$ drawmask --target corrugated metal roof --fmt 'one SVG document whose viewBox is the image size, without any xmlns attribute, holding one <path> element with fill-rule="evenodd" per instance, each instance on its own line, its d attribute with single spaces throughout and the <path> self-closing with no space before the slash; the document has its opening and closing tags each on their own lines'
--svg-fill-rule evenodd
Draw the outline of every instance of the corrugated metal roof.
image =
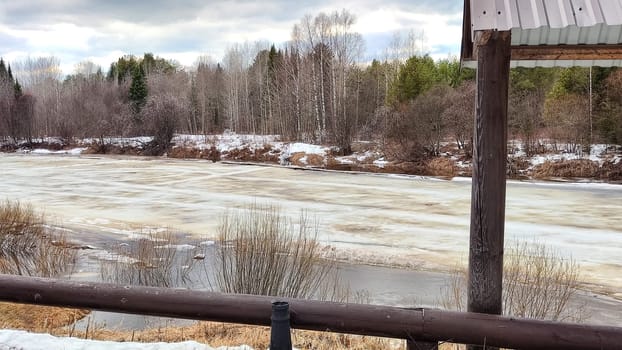
<svg viewBox="0 0 622 350">
<path fill-rule="evenodd" d="M 512 60 L 510 64 L 510 68 L 521 67 L 531 68 L 538 67 L 610 67 L 622 67 L 622 60 Z M 461 62 L 463 67 L 475 69 L 478 62 L 475 60 L 466 60 Z"/>
<path fill-rule="evenodd" d="M 617 26 L 622 25 L 622 0 L 471 0 L 471 13 L 472 31 L 494 29 L 498 30 L 527 29 L 534 29 L 542 27 L 553 29 L 573 26 L 580 27 L 590 27 L 602 24 L 609 26 Z"/>
<path fill-rule="evenodd" d="M 622 0 L 470 0 L 471 28 L 471 40 L 475 30 L 511 30 L 511 45 L 577 45 L 622 44 Z M 603 66 L 620 66 L 622 61 L 618 60 L 579 61 L 569 60 L 563 61 L 539 60 L 511 62 L 513 66 L 571 66 L 575 65 L 584 66 L 596 65 Z M 471 67 L 475 62 L 465 64 Z"/>
</svg>

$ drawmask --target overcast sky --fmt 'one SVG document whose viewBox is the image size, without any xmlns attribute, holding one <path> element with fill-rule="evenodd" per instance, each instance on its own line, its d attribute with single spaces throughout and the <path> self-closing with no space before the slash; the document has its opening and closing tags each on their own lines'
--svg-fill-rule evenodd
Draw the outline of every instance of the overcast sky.
<svg viewBox="0 0 622 350">
<path fill-rule="evenodd" d="M 221 59 L 228 45 L 242 42 L 267 41 L 278 45 L 289 40 L 292 28 L 306 13 L 314 16 L 323 11 L 328 13 L 345 8 L 357 17 L 355 30 L 363 35 L 366 43 L 365 59 L 382 58 L 382 54 L 396 31 L 423 33 L 425 51 L 437 59 L 459 54 L 463 0 L 349 0 L 345 1 L 323 0 L 263 0 L 259 1 L 191 0 L 0 0 L 0 56 L 9 62 L 29 55 L 34 57 L 54 55 L 61 60 L 61 66 L 65 74 L 71 73 L 75 64 L 89 59 L 107 70 L 111 62 L 125 54 L 141 55 L 147 51 L 162 57 L 176 60 L 184 65 L 191 66 L 199 55 L 209 55 L 215 62 Z"/>
</svg>

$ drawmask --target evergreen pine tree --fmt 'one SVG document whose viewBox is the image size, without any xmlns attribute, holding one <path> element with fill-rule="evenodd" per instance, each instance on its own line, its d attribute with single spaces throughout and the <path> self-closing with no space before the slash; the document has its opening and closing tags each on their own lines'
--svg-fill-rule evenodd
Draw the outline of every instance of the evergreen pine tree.
<svg viewBox="0 0 622 350">
<path fill-rule="evenodd" d="M 15 98 L 17 99 L 23 95 L 22 89 L 20 84 L 16 78 L 15 82 L 14 87 Z"/>
<path fill-rule="evenodd" d="M 2 58 L 0 58 L 0 80 L 4 80 L 8 75 L 5 64 Z"/>
<path fill-rule="evenodd" d="M 8 77 L 9 80 L 12 84 L 14 80 L 12 73 L 10 65 L 8 65 L 8 71 L 7 69 Z"/>
<path fill-rule="evenodd" d="M 268 59 L 268 68 L 270 73 L 272 73 L 274 72 L 276 68 L 277 52 L 275 47 L 274 44 L 273 44 L 270 49 Z"/>
<path fill-rule="evenodd" d="M 146 83 L 144 70 L 140 65 L 133 71 L 132 81 L 131 85 L 129 89 L 129 98 L 131 102 L 134 113 L 139 113 L 143 106 L 145 105 L 148 93 L 148 91 Z"/>
</svg>

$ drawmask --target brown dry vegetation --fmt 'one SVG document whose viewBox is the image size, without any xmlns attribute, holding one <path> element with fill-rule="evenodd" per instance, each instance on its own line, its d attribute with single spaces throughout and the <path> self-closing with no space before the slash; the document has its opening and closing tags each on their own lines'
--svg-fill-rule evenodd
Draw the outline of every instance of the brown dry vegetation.
<svg viewBox="0 0 622 350">
<path fill-rule="evenodd" d="M 82 152 L 82 154 L 103 154 L 120 155 L 124 155 L 135 156 L 142 155 L 142 150 L 138 148 L 129 146 L 123 146 L 104 144 L 95 143 L 88 146 L 87 149 Z"/>
<path fill-rule="evenodd" d="M 304 152 L 296 152 L 291 155 L 289 160 L 292 165 L 299 166 L 304 166 L 323 167 L 325 164 L 325 157 L 320 155 L 314 154 L 308 154 Z"/>
<path fill-rule="evenodd" d="M 213 347 L 246 344 L 256 349 L 264 349 L 268 347 L 271 328 L 267 327 L 211 322 L 198 322 L 189 326 L 177 327 L 157 327 L 138 331 L 126 330 L 114 330 L 114 324 L 107 328 L 94 324 L 89 324 L 88 330 L 78 331 L 69 326 L 74 322 L 88 315 L 88 310 L 73 309 L 9 303 L 0 303 L 0 328 L 22 329 L 33 332 L 48 333 L 59 336 L 70 336 L 87 339 L 105 340 L 123 342 L 131 341 L 140 342 L 178 342 L 191 340 L 208 344 Z M 295 348 L 304 349 L 326 350 L 333 349 L 366 349 L 375 350 L 397 348 L 402 350 L 404 342 L 399 340 L 373 337 L 366 337 L 334 333 L 296 330 L 292 330 L 292 341 Z"/>
<path fill-rule="evenodd" d="M 296 223 L 289 220 L 275 207 L 254 205 L 241 212 L 224 214 L 218 229 L 219 233 L 216 255 L 216 284 L 222 292 L 231 293 L 277 296 L 308 299 L 315 298 L 332 300 L 341 299 L 341 287 L 338 282 L 334 259 L 323 258 L 321 248 L 317 240 L 317 222 L 314 226 L 308 219 L 305 213 L 301 213 L 300 218 Z"/>
<path fill-rule="evenodd" d="M 503 315 L 546 320 L 574 322 L 581 322 L 589 316 L 582 305 L 571 305 L 570 301 L 578 292 L 580 267 L 572 258 L 565 258 L 553 249 L 540 243 L 512 242 L 506 246 L 503 270 Z M 447 285 L 442 289 L 440 303 L 444 308 L 462 311 L 466 311 L 467 271 L 463 268 L 457 268 Z"/>
<path fill-rule="evenodd" d="M 77 254 L 76 249 L 70 249 L 71 245 L 63 235 L 59 234 L 53 229 L 46 226 L 42 215 L 35 213 L 31 206 L 8 200 L 0 204 L 0 273 L 32 276 L 53 277 L 69 271 L 73 267 Z"/>
<path fill-rule="evenodd" d="M 183 327 L 175 327 L 157 328 L 140 331 L 114 331 L 103 329 L 92 329 L 88 335 L 83 332 L 75 332 L 74 336 L 92 339 L 119 341 L 158 342 L 177 342 L 191 340 L 208 344 L 213 347 L 245 344 L 257 349 L 266 349 L 269 343 L 270 333 L 269 327 L 251 326 L 210 322 L 198 322 L 194 325 Z M 403 348 L 403 341 L 381 338 L 356 336 L 322 332 L 292 330 L 292 342 L 294 347 L 301 349 L 331 350 L 336 349 L 366 349 L 375 350 L 395 348 Z"/>
<path fill-rule="evenodd" d="M 279 156 L 278 152 L 272 150 L 272 146 L 268 144 L 264 144 L 263 148 L 251 149 L 248 147 L 238 148 L 232 149 L 226 152 L 221 155 L 222 159 L 238 161 L 256 162 L 279 163 Z"/>
<path fill-rule="evenodd" d="M 273 150 L 271 145 L 267 144 L 261 148 L 253 149 L 247 147 L 232 149 L 226 152 L 221 152 L 214 146 L 208 149 L 203 149 L 203 150 L 191 147 L 176 147 L 169 150 L 167 156 L 171 158 L 192 159 L 205 159 L 213 161 L 227 160 L 247 162 L 254 162 L 275 163 L 279 162 L 279 150 Z"/>
<path fill-rule="evenodd" d="M 612 161 L 607 161 L 602 164 L 600 171 L 600 178 L 605 180 L 617 182 L 622 181 L 622 161 L 619 161 L 617 164 Z"/>
<path fill-rule="evenodd" d="M 516 179 L 523 179 L 527 177 L 526 172 L 530 165 L 530 163 L 528 159 L 524 157 L 508 157 L 507 164 L 507 173 L 509 178 Z"/>
<path fill-rule="evenodd" d="M 0 302 L 0 328 L 14 328 L 35 331 L 45 331 L 69 325 L 89 314 L 90 310 L 52 307 L 46 306 L 19 304 L 4 302 Z"/>
<path fill-rule="evenodd" d="M 598 163 L 587 159 L 579 159 L 575 160 L 564 160 L 555 162 L 547 161 L 542 164 L 536 166 L 533 170 L 532 176 L 537 179 L 544 179 L 560 177 L 563 178 L 599 178 L 600 169 Z"/>
<path fill-rule="evenodd" d="M 426 165 L 427 171 L 429 174 L 433 174 L 435 176 L 440 176 L 452 178 L 452 177 L 456 176 L 457 170 L 454 162 L 450 159 L 442 157 L 434 158 L 428 161 Z"/>
<path fill-rule="evenodd" d="M 175 147 L 169 150 L 168 157 L 172 158 L 189 159 L 205 159 L 210 160 L 215 162 L 221 160 L 221 155 L 219 150 L 213 145 L 210 149 L 199 149 L 191 147 Z"/>
</svg>

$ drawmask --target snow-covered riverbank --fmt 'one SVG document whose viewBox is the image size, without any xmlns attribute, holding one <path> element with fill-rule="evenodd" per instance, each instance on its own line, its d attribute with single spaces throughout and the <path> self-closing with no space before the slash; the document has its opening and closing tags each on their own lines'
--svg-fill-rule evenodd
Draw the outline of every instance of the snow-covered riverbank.
<svg viewBox="0 0 622 350">
<path fill-rule="evenodd" d="M 48 350 L 52 349 L 75 350 L 81 350 L 85 349 L 94 350 L 198 350 L 252 350 L 250 346 L 221 347 L 215 348 L 193 341 L 189 341 L 174 343 L 163 343 L 165 342 L 153 343 L 121 342 L 88 340 L 68 337 L 57 337 L 47 334 L 39 334 L 16 330 L 0 330 L 0 350 Z"/>
<path fill-rule="evenodd" d="M 330 145 L 317 145 L 299 142 L 285 142 L 275 135 L 248 135 L 225 132 L 213 135 L 177 135 L 172 139 L 171 147 L 164 157 L 172 158 L 265 163 L 338 170 L 347 170 L 367 172 L 441 176 L 447 178 L 459 176 L 470 176 L 472 164 L 464 149 L 459 149 L 455 143 L 444 142 L 439 156 L 414 162 L 395 159 L 386 156 L 380 144 L 369 141 L 357 141 L 352 143 L 353 154 L 342 156 L 338 148 Z M 538 154 L 527 155 L 520 141 L 510 141 L 508 145 L 508 176 L 518 179 L 535 179 L 609 182 L 618 183 L 622 182 L 622 147 L 614 145 L 594 144 L 585 153 L 581 147 L 552 143 L 542 140 Z M 19 153 L 80 155 L 85 154 L 142 155 L 152 137 L 134 137 L 130 138 L 112 137 L 100 139 L 77 139 L 70 142 L 52 137 L 34 141 L 33 145 L 22 141 L 16 145 L 0 141 L 0 149 Z"/>
</svg>

